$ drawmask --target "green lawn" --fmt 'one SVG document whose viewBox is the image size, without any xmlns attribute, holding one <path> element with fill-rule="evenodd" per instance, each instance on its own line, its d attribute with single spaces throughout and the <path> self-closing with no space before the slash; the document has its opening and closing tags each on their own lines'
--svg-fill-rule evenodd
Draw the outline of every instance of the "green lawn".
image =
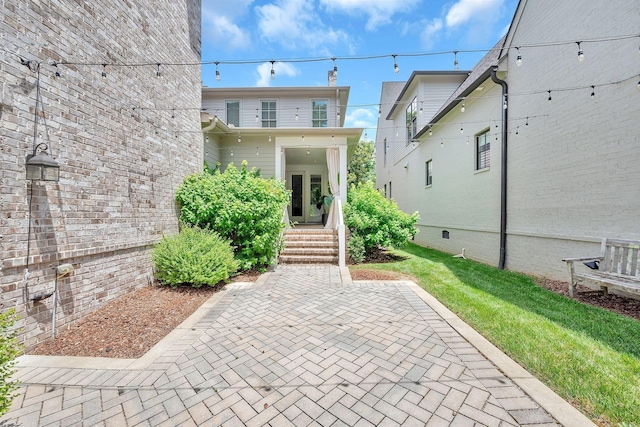
<svg viewBox="0 0 640 427">
<path fill-rule="evenodd" d="M 640 426 L 640 322 L 632 319 L 574 301 L 537 286 L 531 277 L 506 271 L 412 244 L 398 254 L 409 256 L 406 260 L 392 263 L 360 265 L 353 268 L 370 268 L 396 271 L 414 276 L 420 285 L 494 344 L 599 425 Z"/>
</svg>

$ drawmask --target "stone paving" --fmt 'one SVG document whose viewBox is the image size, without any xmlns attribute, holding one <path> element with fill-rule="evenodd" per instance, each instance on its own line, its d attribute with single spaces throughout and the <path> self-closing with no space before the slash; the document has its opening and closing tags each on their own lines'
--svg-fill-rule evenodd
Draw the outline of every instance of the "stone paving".
<svg viewBox="0 0 640 427">
<path fill-rule="evenodd" d="M 251 284 L 232 284 L 214 296 L 200 317 L 170 336 L 139 360 L 115 360 L 88 358 L 53 358 L 26 356 L 17 375 L 23 384 L 10 412 L 3 417 L 0 426 L 315 426 L 556 426 L 559 422 L 543 409 L 427 304 L 410 281 L 342 283 L 339 267 L 331 266 L 281 266 Z"/>
</svg>

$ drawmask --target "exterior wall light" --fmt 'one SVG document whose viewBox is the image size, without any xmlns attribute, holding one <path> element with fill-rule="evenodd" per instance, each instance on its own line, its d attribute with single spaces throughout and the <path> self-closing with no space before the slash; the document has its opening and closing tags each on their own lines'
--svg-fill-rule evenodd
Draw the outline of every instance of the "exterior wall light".
<svg viewBox="0 0 640 427">
<path fill-rule="evenodd" d="M 57 182 L 59 179 L 59 172 L 60 166 L 47 152 L 48 146 L 44 143 L 39 143 L 34 149 L 33 154 L 27 156 L 26 163 L 26 174 L 28 180 L 32 180 L 52 181 Z M 39 153 L 38 152 L 39 147 L 41 149 Z"/>
</svg>

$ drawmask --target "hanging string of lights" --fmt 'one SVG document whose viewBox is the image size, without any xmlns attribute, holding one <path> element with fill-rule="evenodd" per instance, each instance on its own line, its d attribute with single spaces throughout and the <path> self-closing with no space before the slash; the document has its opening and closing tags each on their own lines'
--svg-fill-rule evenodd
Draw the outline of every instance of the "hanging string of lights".
<svg viewBox="0 0 640 427">
<path fill-rule="evenodd" d="M 578 60 L 582 62 L 585 58 L 583 46 L 588 44 L 618 41 L 636 38 L 640 38 L 640 34 L 636 33 L 615 36 L 562 41 L 522 44 L 517 46 L 482 49 L 460 49 L 411 53 L 374 54 L 368 55 L 296 58 L 229 60 L 208 60 L 197 62 L 161 62 L 156 60 L 135 62 L 125 62 L 97 60 L 93 61 L 59 60 L 28 60 L 36 63 L 45 64 L 53 67 L 53 74 L 57 77 L 61 77 L 60 66 L 78 66 L 99 67 L 99 71 L 102 76 L 106 77 L 108 67 L 150 67 L 158 78 L 163 76 L 163 69 L 170 66 L 204 66 L 215 65 L 215 75 L 217 82 L 222 79 L 219 65 L 252 65 L 270 63 L 271 67 L 270 76 L 275 80 L 275 63 L 287 63 L 291 64 L 300 63 L 329 62 L 333 63 L 333 74 L 337 77 L 338 68 L 337 61 L 365 61 L 389 58 L 393 59 L 393 72 L 398 74 L 400 70 L 398 58 L 424 57 L 446 55 L 454 55 L 454 69 L 457 69 L 458 59 L 458 53 L 485 53 L 495 49 L 502 50 L 509 50 L 514 49 L 517 53 L 516 65 L 521 66 L 524 61 L 523 51 L 529 49 L 570 45 L 578 45 Z M 0 48 L 4 52 L 18 56 L 23 61 L 27 61 L 20 56 L 4 48 Z"/>
</svg>

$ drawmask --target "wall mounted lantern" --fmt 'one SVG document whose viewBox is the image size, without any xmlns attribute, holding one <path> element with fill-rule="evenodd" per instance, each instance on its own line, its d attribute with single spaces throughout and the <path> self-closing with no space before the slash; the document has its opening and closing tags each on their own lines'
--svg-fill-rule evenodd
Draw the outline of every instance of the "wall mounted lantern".
<svg viewBox="0 0 640 427">
<path fill-rule="evenodd" d="M 44 143 L 39 143 L 34 149 L 33 153 L 27 156 L 26 165 L 27 180 L 32 180 L 52 181 L 57 182 L 59 179 L 59 172 L 60 166 L 47 152 L 48 146 Z M 39 148 L 41 152 L 37 152 Z"/>
</svg>

